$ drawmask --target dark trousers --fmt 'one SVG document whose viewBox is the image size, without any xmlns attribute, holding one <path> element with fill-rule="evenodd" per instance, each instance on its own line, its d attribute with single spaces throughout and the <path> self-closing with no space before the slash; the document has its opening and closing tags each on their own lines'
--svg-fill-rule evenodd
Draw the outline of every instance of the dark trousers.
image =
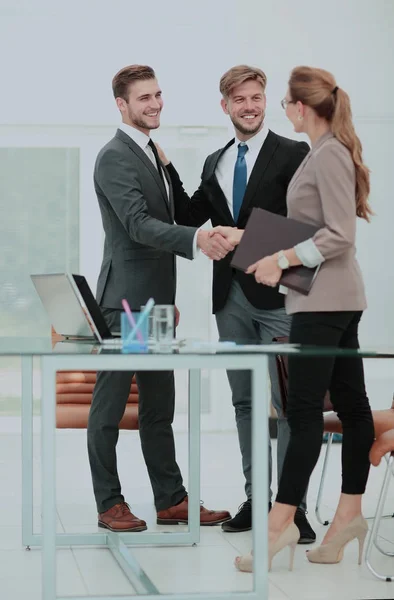
<svg viewBox="0 0 394 600">
<path fill-rule="evenodd" d="M 323 432 L 323 402 L 326 391 L 330 391 L 332 404 L 342 423 L 343 429 L 342 460 L 342 492 L 348 494 L 364 494 L 370 466 L 369 451 L 374 439 L 374 426 L 369 402 L 366 394 L 362 359 L 358 357 L 302 357 L 289 355 L 289 386 L 287 416 L 291 434 L 277 496 L 277 502 L 298 506 L 306 490 L 310 476 L 317 462 L 321 448 Z M 293 315 L 290 337 L 290 342 L 304 345 L 325 346 L 353 349 L 359 348 L 358 335 L 358 327 L 362 312 L 317 312 L 315 313 L 297 313 Z"/>
<path fill-rule="evenodd" d="M 271 344 L 274 337 L 290 335 L 291 316 L 287 315 L 284 308 L 268 310 L 256 309 L 246 298 L 238 281 L 234 277 L 230 292 L 225 305 L 216 315 L 216 319 L 221 341 L 231 340 L 238 343 L 265 344 Z M 242 459 L 243 470 L 246 482 L 245 489 L 247 498 L 252 500 L 252 412 L 251 399 L 252 395 L 250 371 L 234 371 L 228 370 L 227 374 L 232 393 L 232 400 L 234 408 Z M 268 366 L 271 385 L 271 401 L 278 415 L 277 426 L 277 472 L 279 481 L 290 435 L 290 430 L 283 410 L 275 358 L 272 354 L 269 358 Z M 271 482 L 272 478 L 272 462 L 271 441 L 269 438 L 269 500 L 272 500 Z M 301 508 L 306 509 L 306 496 L 301 503 Z"/>
<path fill-rule="evenodd" d="M 158 371 L 152 372 L 145 371 L 135 373 L 139 392 L 139 428 L 142 450 L 152 487 L 156 509 L 164 510 L 180 502 L 186 495 L 180 471 L 176 461 L 174 439 L 172 425 L 174 415 L 175 397 L 174 375 L 172 371 Z M 116 504 L 124 501 L 117 470 L 116 447 L 119 434 L 119 423 L 124 413 L 134 372 L 116 371 L 98 372 L 94 390 L 87 431 L 89 460 L 98 512 L 104 512 Z M 120 317 L 121 311 L 103 308 L 103 312 L 111 330 L 120 330 Z M 130 476 L 133 470 L 130 462 Z M 130 355 L 131 366 L 133 361 Z"/>
</svg>

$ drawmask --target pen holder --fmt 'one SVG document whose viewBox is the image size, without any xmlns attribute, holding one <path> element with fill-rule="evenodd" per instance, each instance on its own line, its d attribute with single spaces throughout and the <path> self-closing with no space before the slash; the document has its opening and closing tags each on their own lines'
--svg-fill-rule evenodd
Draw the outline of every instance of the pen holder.
<svg viewBox="0 0 394 600">
<path fill-rule="evenodd" d="M 123 353 L 148 353 L 148 322 L 146 318 L 141 324 L 132 340 L 129 338 L 133 328 L 126 313 L 122 311 L 121 316 L 121 328 L 122 350 Z M 136 323 L 138 321 L 140 314 L 139 312 L 133 312 L 132 315 Z"/>
</svg>

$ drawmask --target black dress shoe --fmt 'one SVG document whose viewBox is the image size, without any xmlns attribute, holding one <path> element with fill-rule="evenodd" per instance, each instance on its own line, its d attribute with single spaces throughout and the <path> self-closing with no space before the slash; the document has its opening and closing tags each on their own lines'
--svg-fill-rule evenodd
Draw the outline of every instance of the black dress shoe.
<svg viewBox="0 0 394 600">
<path fill-rule="evenodd" d="M 316 535 L 308 521 L 306 515 L 306 511 L 300 508 L 297 508 L 294 519 L 294 523 L 298 528 L 300 532 L 300 536 L 298 544 L 310 544 L 316 542 Z"/>
<path fill-rule="evenodd" d="M 248 500 L 240 506 L 237 514 L 231 519 L 222 524 L 222 530 L 226 532 L 240 532 L 247 531 L 251 530 L 252 526 L 252 504 L 251 500 Z"/>
</svg>

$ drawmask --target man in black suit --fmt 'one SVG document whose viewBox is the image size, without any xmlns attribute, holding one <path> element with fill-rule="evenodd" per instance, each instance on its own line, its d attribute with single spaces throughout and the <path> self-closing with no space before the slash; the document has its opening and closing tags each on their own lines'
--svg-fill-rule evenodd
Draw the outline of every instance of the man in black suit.
<svg viewBox="0 0 394 600">
<path fill-rule="evenodd" d="M 307 144 L 282 137 L 269 130 L 264 123 L 266 100 L 265 94 L 266 76 L 260 69 L 242 65 L 231 68 L 220 80 L 221 104 L 224 112 L 229 115 L 235 129 L 235 137 L 223 148 L 208 156 L 204 164 L 200 186 L 191 199 L 187 196 L 175 167 L 168 160 L 162 150 L 158 147 L 161 159 L 168 169 L 174 190 L 175 220 L 179 225 L 200 226 L 210 219 L 214 226 L 226 226 L 244 228 L 253 207 L 259 207 L 286 216 L 286 193 L 290 180 L 310 149 Z M 290 319 L 285 313 L 283 296 L 275 289 L 257 284 L 253 277 L 231 268 L 232 252 L 213 266 L 213 308 L 221 340 L 233 340 L 246 343 L 270 343 L 274 337 L 289 335 Z M 245 478 L 246 500 L 235 517 L 222 525 L 223 530 L 233 532 L 249 530 L 252 524 L 251 443 L 251 380 L 249 371 L 229 371 L 228 375 L 234 405 Z M 280 476 L 289 438 L 289 428 L 282 411 L 275 361 L 272 357 L 269 368 L 273 403 L 278 413 L 278 480 Z M 312 543 L 316 537 L 305 516 L 306 507 L 305 499 L 296 514 L 295 521 L 301 532 L 300 543 Z M 270 481 L 272 468 L 270 459 Z"/>
</svg>

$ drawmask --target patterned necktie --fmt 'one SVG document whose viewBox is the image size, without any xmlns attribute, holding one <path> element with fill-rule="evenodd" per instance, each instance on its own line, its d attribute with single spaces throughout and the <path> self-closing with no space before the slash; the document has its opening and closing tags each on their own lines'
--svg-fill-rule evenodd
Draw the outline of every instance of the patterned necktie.
<svg viewBox="0 0 394 600">
<path fill-rule="evenodd" d="M 245 157 L 246 152 L 248 151 L 248 146 L 242 142 L 238 146 L 238 154 L 234 169 L 233 190 L 233 211 L 234 221 L 237 222 L 239 214 L 242 204 L 247 184 L 247 167 Z"/>
<path fill-rule="evenodd" d="M 155 145 L 151 139 L 149 139 L 148 145 L 149 145 L 154 155 L 158 172 L 164 184 L 164 178 L 158 153 Z"/>
</svg>

